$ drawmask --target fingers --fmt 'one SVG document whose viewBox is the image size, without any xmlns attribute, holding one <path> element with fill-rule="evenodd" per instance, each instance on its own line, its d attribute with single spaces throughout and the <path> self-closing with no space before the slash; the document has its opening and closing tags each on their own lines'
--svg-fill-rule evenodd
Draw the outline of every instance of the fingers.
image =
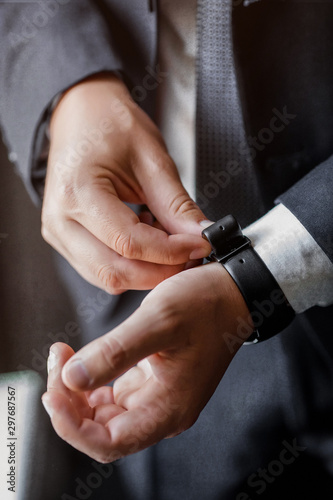
<svg viewBox="0 0 333 500">
<path fill-rule="evenodd" d="M 94 225 L 94 219 L 89 217 L 89 222 L 86 227 L 103 242 L 119 254 L 129 259 L 135 259 L 159 264 L 174 265 L 185 263 L 189 260 L 203 258 L 209 254 L 210 247 L 205 240 L 202 240 L 200 230 L 197 236 L 188 234 L 188 228 L 182 227 L 177 232 L 175 226 L 171 232 L 184 234 L 170 234 L 156 227 L 141 223 L 136 215 L 126 206 L 117 200 L 116 207 L 112 208 L 111 197 L 106 205 L 106 213 L 117 213 L 117 219 L 116 221 L 105 218 L 102 223 Z"/>
<path fill-rule="evenodd" d="M 139 215 L 139 219 L 141 223 L 147 224 L 151 226 L 154 224 L 154 218 L 150 211 L 148 209 L 144 209 L 146 210 L 141 211 Z M 162 228 L 163 227 L 159 228 L 162 229 Z"/>
<path fill-rule="evenodd" d="M 61 376 L 63 367 L 66 362 L 74 353 L 71 347 L 63 343 L 56 343 L 51 346 L 48 361 L 48 372 L 47 389 L 49 397 L 51 400 L 56 402 L 61 395 L 69 399 L 76 409 L 86 416 L 91 416 L 91 409 L 87 403 L 87 399 L 84 393 L 73 393 L 64 385 Z"/>
<path fill-rule="evenodd" d="M 170 334 L 174 333 L 172 327 L 173 318 L 163 318 L 159 312 L 158 308 L 154 309 L 154 304 L 151 300 L 148 306 L 142 305 L 124 322 L 112 331 L 89 344 L 76 353 L 64 367 L 62 377 L 66 386 L 75 391 L 92 389 L 108 382 L 124 372 L 141 360 L 150 355 L 170 347 Z"/>
<path fill-rule="evenodd" d="M 127 408 L 140 405 L 141 398 L 141 394 L 142 390 L 145 385 L 151 374 L 147 374 L 146 370 L 142 370 L 139 366 L 134 366 L 126 372 L 120 377 L 118 377 L 113 386 L 114 392 L 114 399 L 117 405 Z"/>
<path fill-rule="evenodd" d="M 208 255 L 210 247 L 208 243 L 201 238 L 200 234 L 195 235 L 185 234 L 174 234 L 170 235 L 166 232 L 141 222 L 139 218 L 128 206 L 124 204 L 112 190 L 93 187 L 88 183 L 80 190 L 80 194 L 74 204 L 65 198 L 63 202 L 66 213 L 66 219 L 57 209 L 50 210 L 45 203 L 42 216 L 43 223 L 42 230 L 44 238 L 51 244 L 56 245 L 58 241 L 66 248 L 70 243 L 70 237 L 62 232 L 63 227 L 67 225 L 69 220 L 76 221 L 100 242 L 120 255 L 129 259 L 167 265 L 179 265 L 189 260 L 202 258 Z M 66 211 L 66 203 L 70 204 Z"/>
<path fill-rule="evenodd" d="M 121 457 L 121 453 L 112 447 L 109 430 L 104 425 L 89 418 L 82 418 L 71 401 L 67 397 L 60 393 L 56 394 L 49 392 L 43 396 L 43 402 L 50 416 L 54 428 L 58 435 L 67 442 L 80 451 L 99 461 L 102 457 L 106 463 Z"/>
<path fill-rule="evenodd" d="M 92 391 L 85 393 L 90 406 L 94 409 L 94 416 L 93 418 L 95 422 L 105 425 L 111 419 L 127 410 L 120 405 L 115 403 L 113 388 L 109 386 L 104 386 Z"/>
<path fill-rule="evenodd" d="M 57 248 L 58 252 L 62 254 L 80 275 L 84 277 L 90 283 L 112 294 L 116 294 L 122 291 L 130 289 L 137 290 L 148 290 L 153 288 L 159 283 L 169 277 L 183 270 L 185 266 L 181 264 L 173 266 L 145 262 L 138 260 L 129 260 L 121 256 L 102 243 L 83 227 L 79 224 L 73 221 L 66 221 L 63 225 L 59 226 L 58 231 L 62 233 L 62 238 L 51 239 L 50 243 Z"/>
<path fill-rule="evenodd" d="M 129 410 L 109 421 L 106 425 L 113 439 L 113 446 L 120 451 L 122 455 L 128 455 L 142 450 L 160 441 L 165 438 L 178 433 L 180 430 L 176 405 L 168 406 L 168 399 L 163 392 L 158 393 L 155 387 L 154 396 L 145 406 L 139 406 Z"/>
<path fill-rule="evenodd" d="M 95 403 L 95 409 L 90 406 L 84 393 L 74 393 L 64 386 L 61 377 L 61 372 L 64 362 L 72 356 L 73 350 L 65 344 L 57 343 L 51 347 L 48 365 L 49 365 L 48 389 L 42 398 L 43 404 L 51 419 L 52 424 L 55 430 L 60 437 L 76 448 L 87 453 L 91 450 L 94 450 L 94 442 L 100 438 L 100 450 L 110 453 L 109 446 L 105 442 L 109 441 L 109 436 L 104 427 L 109 420 L 125 411 L 124 409 L 114 404 L 113 392 L 111 387 L 100 388 L 96 394 L 92 393 L 88 395 L 90 403 Z M 119 457 L 119 453 L 115 457 Z"/>
<path fill-rule="evenodd" d="M 99 242 L 126 259 L 170 266 L 178 266 L 192 260 L 201 259 L 209 254 L 210 246 L 201 236 L 201 226 L 197 223 L 206 218 L 189 197 L 181 184 L 176 167 L 167 153 L 163 141 L 157 128 L 146 114 L 129 99 L 125 86 L 120 82 L 97 78 L 73 87 L 60 102 L 53 114 L 51 140 L 42 216 L 42 230 L 44 238 L 64 255 L 72 253 L 71 262 L 82 268 L 86 276 L 86 261 L 81 262 L 78 248 L 75 253 L 70 249 L 72 236 L 68 228 L 68 221 L 79 223 L 93 238 L 94 243 Z M 106 109 L 105 103 L 119 103 L 129 122 L 127 129 L 116 128 L 111 136 L 102 133 L 97 127 L 107 117 L 119 120 L 119 113 L 115 112 L 114 104 Z M 152 212 L 166 230 L 142 222 L 124 202 L 147 203 Z M 123 285 L 119 287 L 111 286 L 112 289 L 149 288 L 156 285 L 161 279 L 154 280 L 151 272 L 148 284 L 137 287 Z M 101 140 L 89 142 L 86 135 L 89 130 L 98 135 Z M 109 259 L 101 271 L 103 278 L 110 275 Z M 88 143 L 87 152 L 78 153 L 79 145 Z M 137 275 L 146 274 L 146 269 L 133 269 Z M 85 238 L 76 244 L 85 251 Z M 93 275 L 89 280 L 98 286 L 100 281 Z M 162 269 L 161 274 L 171 276 Z"/>
<path fill-rule="evenodd" d="M 123 257 L 155 263 L 173 265 L 184 263 L 189 260 L 202 258 L 208 255 L 210 247 L 201 236 L 200 227 L 196 235 L 188 234 L 189 230 L 172 231 L 174 233 L 184 233 L 182 234 L 169 234 L 147 224 L 141 223 L 138 216 L 114 194 L 106 190 L 98 190 L 90 189 L 88 200 L 84 199 L 89 207 L 89 213 L 80 212 L 77 216 L 77 220 L 99 240 Z"/>
<path fill-rule="evenodd" d="M 100 409 L 100 421 L 87 418 L 81 418 L 68 398 L 61 394 L 56 398 L 51 399 L 51 395 L 47 393 L 43 397 L 45 404 L 48 408 L 53 426 L 59 436 L 77 449 L 102 463 L 108 463 L 121 457 L 141 450 L 157 442 L 170 434 L 175 427 L 173 414 L 175 410 L 174 405 L 168 403 L 168 399 L 162 392 L 157 394 L 157 387 L 153 393 L 153 400 L 148 402 L 144 407 L 134 408 L 127 411 L 120 409 L 118 415 L 115 409 L 113 414 L 105 407 Z M 103 410 L 107 415 L 102 416 Z"/>
<path fill-rule="evenodd" d="M 140 173 L 140 180 L 149 208 L 162 225 L 171 233 L 183 233 L 196 235 L 201 237 L 201 233 L 204 228 L 199 224 L 207 219 L 203 213 L 189 195 L 182 184 L 176 167 L 170 156 L 162 150 L 159 150 L 157 154 L 142 159 L 144 167 Z"/>
<path fill-rule="evenodd" d="M 72 348 L 66 344 L 62 343 L 56 343 L 51 346 L 47 363 L 48 372 L 47 387 L 48 391 L 53 389 L 68 395 L 69 393 L 68 389 L 64 385 L 62 381 L 61 374 L 64 365 L 71 357 L 74 353 Z"/>
<path fill-rule="evenodd" d="M 127 394 L 120 394 L 118 399 L 130 404 L 131 400 L 135 402 L 134 407 L 127 409 L 115 403 L 112 387 L 101 387 L 87 394 L 87 399 L 92 407 L 84 407 L 85 393 L 73 393 L 62 385 L 60 374 L 63 363 L 72 356 L 73 350 L 65 344 L 58 343 L 52 346 L 52 353 L 50 361 L 50 371 L 48 383 L 48 392 L 43 395 L 43 403 L 51 419 L 52 425 L 59 436 L 78 450 L 101 462 L 107 463 L 150 446 L 170 434 L 175 427 L 174 422 L 178 422 L 176 417 L 178 406 L 172 402 L 166 390 L 152 378 L 149 381 L 150 369 L 144 374 L 131 373 L 135 380 L 128 384 Z M 123 379 L 121 384 L 122 388 L 121 393 L 125 388 Z M 140 363 L 146 368 L 146 363 Z"/>
<path fill-rule="evenodd" d="M 87 399 L 91 407 L 94 407 L 98 405 L 114 404 L 114 402 L 113 387 L 108 386 L 104 386 L 92 391 L 90 391 L 86 393 L 87 397 Z"/>
</svg>

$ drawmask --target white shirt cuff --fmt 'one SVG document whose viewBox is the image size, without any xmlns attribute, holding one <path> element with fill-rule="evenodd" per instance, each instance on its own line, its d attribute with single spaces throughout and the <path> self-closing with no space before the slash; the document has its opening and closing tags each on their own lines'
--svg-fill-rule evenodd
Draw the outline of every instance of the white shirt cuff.
<svg viewBox="0 0 333 500">
<path fill-rule="evenodd" d="M 318 244 L 299 221 L 283 204 L 279 204 L 259 220 L 244 229 L 244 234 L 250 238 L 255 249 L 275 278 L 296 313 L 301 313 L 315 305 L 327 306 L 333 303 L 333 264 Z"/>
</svg>

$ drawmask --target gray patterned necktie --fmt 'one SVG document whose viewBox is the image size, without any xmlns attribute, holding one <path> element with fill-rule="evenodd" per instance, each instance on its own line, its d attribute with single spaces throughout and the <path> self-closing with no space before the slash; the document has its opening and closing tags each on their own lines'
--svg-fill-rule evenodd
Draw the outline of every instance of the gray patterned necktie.
<svg viewBox="0 0 333 500">
<path fill-rule="evenodd" d="M 243 227 L 261 215 L 261 205 L 255 173 L 252 165 L 247 158 L 247 147 L 235 74 L 232 43 L 232 0 L 198 0 L 197 15 L 198 54 L 197 61 L 197 106 L 196 129 L 196 179 L 197 201 L 208 218 L 216 220 L 229 213 L 233 214 L 239 221 Z"/>
</svg>

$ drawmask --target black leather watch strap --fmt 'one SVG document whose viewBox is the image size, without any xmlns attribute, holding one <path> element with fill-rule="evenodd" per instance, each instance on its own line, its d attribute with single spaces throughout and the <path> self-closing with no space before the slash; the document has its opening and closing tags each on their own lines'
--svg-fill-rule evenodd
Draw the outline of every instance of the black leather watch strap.
<svg viewBox="0 0 333 500">
<path fill-rule="evenodd" d="M 220 262 L 232 277 L 240 290 L 249 309 L 255 329 L 254 333 L 247 339 L 247 343 L 261 341 L 269 338 L 278 333 L 288 326 L 294 317 L 295 313 L 273 275 L 251 245 L 251 241 L 243 235 L 240 226 L 233 216 L 229 215 L 205 229 L 202 233 L 203 237 L 209 241 L 213 250 L 208 260 Z"/>
</svg>

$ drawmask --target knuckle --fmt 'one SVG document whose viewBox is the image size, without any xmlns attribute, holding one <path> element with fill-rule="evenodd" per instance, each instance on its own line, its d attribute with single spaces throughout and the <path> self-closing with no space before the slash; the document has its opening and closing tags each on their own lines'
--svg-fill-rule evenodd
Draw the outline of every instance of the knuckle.
<svg viewBox="0 0 333 500">
<path fill-rule="evenodd" d="M 113 461 L 114 459 L 112 454 L 110 453 L 105 453 L 98 455 L 96 459 L 99 462 L 103 464 L 107 464 Z"/>
<path fill-rule="evenodd" d="M 109 265 L 103 265 L 98 268 L 97 272 L 97 276 L 103 287 L 108 293 L 116 295 L 119 294 L 119 291 L 125 289 L 127 280 L 123 272 L 113 266 Z"/>
<path fill-rule="evenodd" d="M 156 317 L 156 321 L 158 321 L 159 329 L 161 333 L 165 333 L 177 336 L 178 331 L 181 326 L 182 320 L 182 315 L 177 304 L 173 303 L 161 303 L 156 306 L 155 313 Z"/>
<path fill-rule="evenodd" d="M 100 340 L 102 340 L 101 349 L 101 353 L 104 363 L 108 369 L 112 372 L 116 371 L 124 366 L 127 358 L 127 354 L 126 351 L 119 340 L 114 337 L 105 337 Z"/>
<path fill-rule="evenodd" d="M 136 259 L 140 260 L 142 256 L 142 252 L 140 246 L 130 234 L 120 233 L 114 237 L 112 246 L 117 253 L 129 259 Z"/>
<path fill-rule="evenodd" d="M 161 149 L 160 144 L 161 146 L 161 142 L 160 142 L 157 147 L 152 149 L 150 153 L 150 156 L 151 164 L 155 166 L 157 172 L 169 172 L 169 171 L 174 169 L 174 165 L 172 160 L 168 154 L 166 149 Z M 161 137 L 161 141 L 163 141 L 163 146 L 164 142 L 162 138 Z"/>
<path fill-rule="evenodd" d="M 119 450 L 123 445 L 122 441 L 118 439 L 116 443 L 113 439 L 113 449 L 111 450 L 107 450 L 103 453 L 102 454 L 100 460 L 103 463 L 110 463 L 123 457 L 123 453 Z"/>
<path fill-rule="evenodd" d="M 103 447 L 104 449 L 97 450 L 93 450 L 90 456 L 95 460 L 99 462 L 104 464 L 108 464 L 122 457 L 122 454 L 116 449 L 110 449 L 106 443 Z M 114 442 L 113 445 L 114 447 Z"/>
<path fill-rule="evenodd" d="M 169 203 L 169 208 L 170 212 L 177 216 L 188 215 L 192 213 L 196 213 L 198 209 L 194 201 L 189 197 L 187 193 L 180 192 L 171 199 Z"/>
<path fill-rule="evenodd" d="M 142 162 L 149 169 L 151 176 L 158 175 L 165 172 L 168 173 L 173 173 L 177 175 L 177 169 L 173 161 L 169 155 L 166 146 L 162 137 L 158 137 L 156 142 L 152 146 L 149 151 L 150 152 L 144 151 L 144 163 Z"/>
<path fill-rule="evenodd" d="M 68 181 L 64 181 L 64 182 L 59 183 L 57 190 L 57 196 L 59 204 L 67 208 L 70 208 L 76 205 L 77 197 L 76 189 L 74 188 L 73 183 Z"/>
<path fill-rule="evenodd" d="M 107 453 L 102 453 L 104 454 L 100 454 L 96 455 L 95 460 L 100 463 L 105 464 L 109 463 L 110 461 Z"/>
<path fill-rule="evenodd" d="M 90 203 L 88 196 L 88 186 L 79 184 L 71 179 L 67 179 L 67 178 L 56 183 L 52 193 L 49 197 L 49 202 L 59 214 L 74 215 L 81 212 L 84 204 Z"/>
<path fill-rule="evenodd" d="M 65 429 L 59 428 L 59 426 L 55 423 L 53 423 L 53 426 L 55 430 L 59 437 L 69 444 L 71 444 L 71 436 L 70 432 L 66 431 Z"/>
</svg>

